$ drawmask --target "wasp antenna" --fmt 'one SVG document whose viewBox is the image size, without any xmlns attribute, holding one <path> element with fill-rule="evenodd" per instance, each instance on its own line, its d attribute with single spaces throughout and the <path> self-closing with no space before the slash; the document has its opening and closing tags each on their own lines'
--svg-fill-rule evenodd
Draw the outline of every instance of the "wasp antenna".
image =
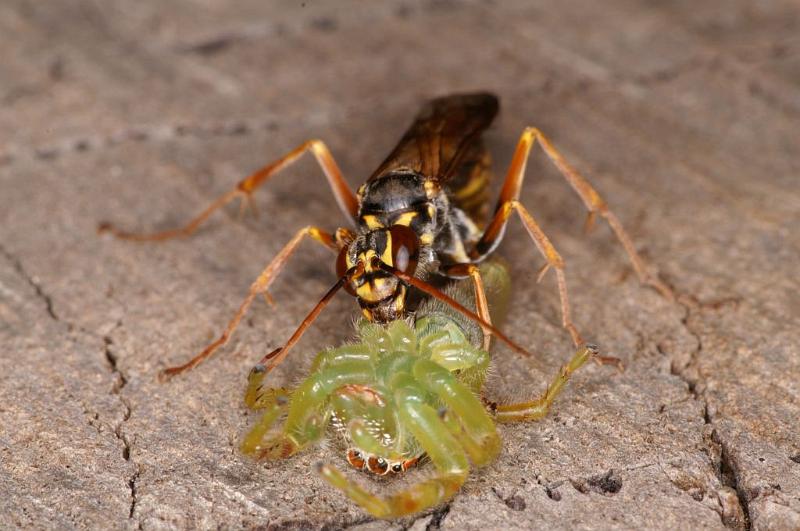
<svg viewBox="0 0 800 531">
<path fill-rule="evenodd" d="M 467 308 L 429 283 L 401 271 L 381 261 L 378 261 L 378 267 L 431 296 L 447 304 L 453 308 L 479 324 L 484 328 L 490 330 L 492 334 L 505 343 L 513 350 L 518 353 L 525 356 L 533 357 L 532 353 L 517 344 L 495 327 Z"/>
<path fill-rule="evenodd" d="M 342 275 L 337 281 L 320 300 L 302 322 L 284 346 L 276 349 L 264 356 L 259 363 L 265 365 L 267 373 L 271 372 L 275 367 L 283 361 L 288 354 L 288 351 L 297 343 L 304 333 L 342 287 L 353 272 L 349 271 Z"/>
</svg>

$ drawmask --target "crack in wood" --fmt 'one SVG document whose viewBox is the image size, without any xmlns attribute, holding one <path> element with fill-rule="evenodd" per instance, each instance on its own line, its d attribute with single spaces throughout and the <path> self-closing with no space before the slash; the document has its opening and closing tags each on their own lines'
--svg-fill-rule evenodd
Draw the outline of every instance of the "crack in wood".
<svg viewBox="0 0 800 531">
<path fill-rule="evenodd" d="M 118 359 L 112 348 L 113 342 L 111 334 L 122 325 L 121 319 L 115 325 L 109 333 L 102 337 L 104 358 L 115 380 L 109 393 L 116 396 L 124 408 L 122 418 L 111 430 L 114 435 L 123 445 L 122 456 L 125 461 L 131 462 L 131 454 L 132 444 L 128 438 L 122 431 L 122 425 L 130 419 L 132 412 L 131 404 L 121 394 L 122 389 L 127 385 L 128 377 L 118 368 Z M 53 299 L 45 290 L 41 283 L 33 276 L 28 273 L 20 259 L 0 244 L 0 254 L 11 264 L 14 269 L 34 291 L 37 297 L 44 302 L 46 312 L 53 321 L 66 324 L 68 331 L 76 330 L 94 338 L 98 335 L 72 323 L 62 320 L 55 311 Z M 136 482 L 140 473 L 137 466 L 135 471 L 127 482 L 131 496 L 131 503 L 129 509 L 129 518 L 133 518 L 137 501 L 136 492 Z M 99 413 L 83 404 L 84 413 L 89 416 L 89 423 L 99 434 L 103 433 L 98 423 L 101 422 Z"/>
<path fill-rule="evenodd" d="M 701 332 L 691 323 L 696 314 L 708 309 L 717 310 L 726 308 L 729 304 L 738 305 L 739 299 L 728 299 L 707 303 L 700 302 L 694 296 L 682 294 L 677 297 L 676 301 L 685 310 L 680 322 L 684 328 L 696 341 L 696 346 L 690 354 L 688 363 L 678 369 L 673 363 L 671 373 L 686 383 L 688 392 L 693 399 L 702 403 L 703 411 L 704 430 L 710 427 L 711 431 L 709 438 L 704 437 L 707 446 L 706 450 L 708 457 L 715 469 L 714 471 L 721 484 L 732 489 L 736 494 L 736 507 L 729 506 L 723 496 L 717 493 L 717 498 L 720 505 L 720 518 L 725 527 L 750 530 L 752 524 L 749 509 L 749 501 L 740 485 L 740 475 L 730 460 L 730 456 L 725 443 L 721 441 L 719 433 L 714 426 L 714 419 L 709 407 L 708 399 L 705 395 L 706 385 L 697 367 L 698 362 L 704 351 Z M 716 444 L 718 448 L 711 447 Z"/>
<path fill-rule="evenodd" d="M 132 462 L 132 442 L 122 429 L 124 425 L 132 416 L 132 407 L 129 401 L 122 396 L 122 391 L 128 383 L 128 378 L 120 368 L 118 364 L 118 358 L 113 349 L 114 342 L 112 336 L 113 332 L 122 326 L 122 321 L 118 320 L 113 329 L 103 337 L 104 355 L 110 370 L 115 379 L 110 394 L 117 396 L 124 409 L 122 418 L 116 425 L 114 429 L 115 436 L 123 445 L 122 456 L 125 461 L 134 465 L 134 471 L 128 479 L 127 484 L 130 491 L 129 520 L 134 518 L 137 501 L 137 483 L 141 472 L 139 466 Z"/>
<path fill-rule="evenodd" d="M 21 261 L 0 243 L 0 253 L 9 261 L 16 272 L 32 287 L 35 292 L 37 297 L 44 302 L 47 313 L 52 320 L 59 322 L 61 321 L 55 311 L 52 298 L 44 289 L 38 279 L 28 273 Z"/>
</svg>

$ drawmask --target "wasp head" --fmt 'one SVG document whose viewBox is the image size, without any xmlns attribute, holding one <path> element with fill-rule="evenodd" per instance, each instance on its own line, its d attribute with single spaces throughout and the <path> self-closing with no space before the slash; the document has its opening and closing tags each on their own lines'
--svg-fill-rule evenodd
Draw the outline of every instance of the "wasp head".
<svg viewBox="0 0 800 531">
<path fill-rule="evenodd" d="M 363 233 L 354 239 L 352 243 L 341 251 L 337 263 L 337 275 L 348 277 L 344 288 L 358 299 L 363 314 L 370 321 L 387 322 L 400 318 L 404 315 L 408 286 L 391 273 L 380 266 L 384 264 L 413 276 L 418 265 L 420 245 L 416 233 L 405 225 L 394 225 L 388 228 L 380 228 Z"/>
</svg>

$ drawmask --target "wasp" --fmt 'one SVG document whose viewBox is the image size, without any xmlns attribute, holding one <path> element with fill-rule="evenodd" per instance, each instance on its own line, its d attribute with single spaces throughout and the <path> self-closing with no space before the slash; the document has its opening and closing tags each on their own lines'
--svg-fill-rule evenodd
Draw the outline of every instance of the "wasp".
<svg viewBox="0 0 800 531">
<path fill-rule="evenodd" d="M 455 94 L 431 100 L 422 109 L 390 155 L 354 193 L 343 176 L 329 149 L 320 139 L 309 140 L 244 179 L 181 228 L 148 234 L 126 232 L 106 223 L 98 228 L 125 240 L 158 241 L 191 235 L 217 210 L 239 198 L 242 211 L 248 206 L 255 211 L 254 192 L 309 151 L 318 161 L 339 206 L 352 225 L 332 232 L 313 226 L 302 227 L 253 282 L 243 302 L 220 336 L 187 363 L 166 369 L 163 374 L 169 377 L 197 366 L 228 341 L 254 300 L 261 294 L 269 299 L 268 290 L 303 240 L 310 239 L 334 251 L 338 279 L 307 316 L 286 343 L 261 359 L 268 372 L 281 362 L 326 305 L 341 288 L 355 296 L 366 320 L 385 324 L 409 313 L 409 288 L 414 287 L 449 304 L 479 323 L 487 338 L 492 334 L 519 352 L 527 353 L 491 324 L 478 265 L 491 255 L 501 242 L 511 215 L 516 213 L 545 261 L 538 274 L 539 282 L 550 268 L 555 272 L 561 308 L 561 321 L 577 348 L 585 342 L 572 320 L 565 274 L 565 262 L 528 209 L 519 200 L 529 153 L 537 143 L 589 210 L 585 227 L 590 228 L 598 215 L 606 220 L 622 245 L 641 282 L 653 287 L 670 300 L 673 296 L 671 289 L 647 269 L 627 232 L 601 196 L 536 127 L 527 127 L 520 137 L 493 212 L 488 212 L 491 157 L 482 140 L 482 133 L 491 125 L 499 110 L 499 99 L 491 93 Z M 477 314 L 448 298 L 429 282 L 435 277 L 472 280 L 476 293 Z"/>
</svg>

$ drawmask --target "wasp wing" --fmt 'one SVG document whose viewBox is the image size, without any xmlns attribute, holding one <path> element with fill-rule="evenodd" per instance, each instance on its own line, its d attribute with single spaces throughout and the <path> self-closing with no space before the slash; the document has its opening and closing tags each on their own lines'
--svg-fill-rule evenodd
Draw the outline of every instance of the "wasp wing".
<svg viewBox="0 0 800 531">
<path fill-rule="evenodd" d="M 469 157 L 484 130 L 489 127 L 499 109 L 498 97 L 488 93 L 450 95 L 432 100 L 425 105 L 395 148 L 369 179 L 372 180 L 393 172 L 415 172 L 435 181 L 442 186 L 456 174 L 465 159 Z"/>
</svg>

